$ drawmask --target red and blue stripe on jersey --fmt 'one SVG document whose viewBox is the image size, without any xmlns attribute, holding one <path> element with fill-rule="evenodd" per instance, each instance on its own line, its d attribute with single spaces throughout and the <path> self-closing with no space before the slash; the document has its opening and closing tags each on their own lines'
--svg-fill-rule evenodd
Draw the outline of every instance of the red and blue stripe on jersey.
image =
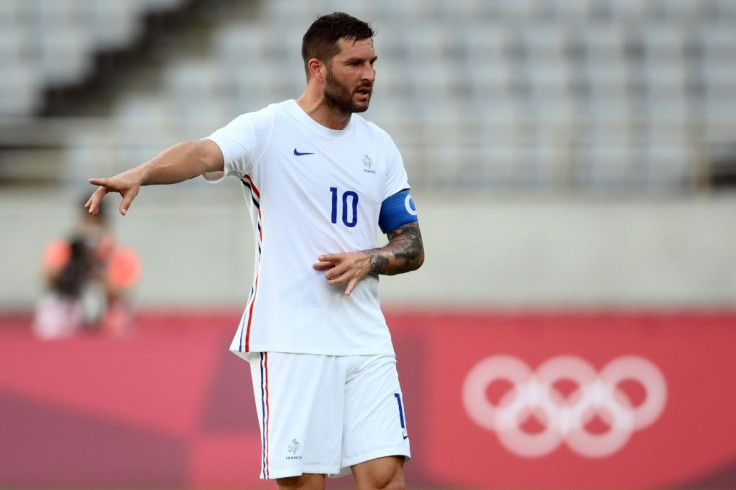
<svg viewBox="0 0 736 490">
<path fill-rule="evenodd" d="M 246 308 L 246 315 L 243 316 L 243 321 L 247 324 L 241 326 L 241 338 L 238 349 L 241 352 L 250 352 L 250 337 L 252 320 L 254 307 L 258 291 L 258 282 L 259 276 L 262 241 L 263 237 L 262 224 L 261 205 L 260 201 L 261 197 L 260 192 L 254 184 L 250 175 L 245 174 L 241 179 L 242 184 L 249 190 L 252 203 L 257 210 L 257 218 L 256 222 L 257 234 L 258 262 L 256 265 L 257 270 L 253 286 L 251 290 Z"/>
</svg>

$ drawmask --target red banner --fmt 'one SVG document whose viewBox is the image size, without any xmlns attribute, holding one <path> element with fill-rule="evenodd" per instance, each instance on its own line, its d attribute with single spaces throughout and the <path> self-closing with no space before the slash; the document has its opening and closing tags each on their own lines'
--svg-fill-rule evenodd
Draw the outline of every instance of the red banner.
<svg viewBox="0 0 736 490">
<path fill-rule="evenodd" d="M 683 485 L 736 460 L 736 404 L 734 348 L 736 341 L 736 324 L 731 316 L 666 315 L 530 316 L 490 319 L 483 325 L 447 324 L 446 328 L 432 328 L 428 347 L 430 362 L 426 375 L 433 385 L 425 404 L 428 422 L 427 467 L 435 478 L 454 485 L 597 486 L 640 486 Z"/>
<path fill-rule="evenodd" d="M 493 486 L 561 487 L 570 486 L 736 486 L 736 391 L 733 387 L 735 373 L 736 313 L 620 314 L 498 314 L 397 312 L 388 315 L 398 356 L 413 458 L 406 466 L 408 486 L 488 487 Z M 92 337 L 46 342 L 32 338 L 25 318 L 0 320 L 0 486 L 71 486 L 272 487 L 257 479 L 260 443 L 247 366 L 226 350 L 240 315 L 233 314 L 144 315 L 134 337 L 121 340 Z M 349 478 L 331 484 L 351 485 Z"/>
</svg>

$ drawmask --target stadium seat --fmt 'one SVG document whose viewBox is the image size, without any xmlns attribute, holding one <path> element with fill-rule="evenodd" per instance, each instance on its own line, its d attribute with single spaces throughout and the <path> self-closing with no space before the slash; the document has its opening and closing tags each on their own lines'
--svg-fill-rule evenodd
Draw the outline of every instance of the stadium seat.
<svg viewBox="0 0 736 490">
<path fill-rule="evenodd" d="M 682 21 L 686 22 L 698 19 L 707 14 L 707 4 L 710 0 L 656 0 L 656 9 L 666 20 L 675 22 Z"/>
<path fill-rule="evenodd" d="M 729 60 L 733 62 L 736 58 L 736 30 L 731 22 L 720 21 L 716 23 L 711 23 L 704 26 L 699 31 L 699 40 L 703 55 L 707 59 Z"/>
<path fill-rule="evenodd" d="M 617 141 L 608 138 L 601 140 L 583 140 L 574 153 L 573 164 L 573 179 L 576 185 L 583 189 L 596 191 L 605 190 L 619 191 L 635 188 L 637 183 L 638 163 L 633 147 L 627 142 Z"/>
<path fill-rule="evenodd" d="M 644 56 L 651 59 L 663 59 L 683 58 L 688 52 L 690 45 L 689 32 L 681 26 L 674 24 L 660 24 L 651 22 L 645 28 L 638 31 L 638 38 L 641 43 Z"/>
<path fill-rule="evenodd" d="M 459 36 L 461 41 L 460 44 L 465 52 L 469 62 L 480 67 L 486 59 L 494 60 L 509 55 L 513 44 L 512 36 L 507 27 L 500 23 L 485 23 L 471 22 L 460 31 Z"/>
<path fill-rule="evenodd" d="M 573 85 L 576 81 L 572 68 L 568 63 L 563 60 L 546 59 L 537 61 L 531 60 L 527 60 L 524 67 L 524 72 L 528 81 L 531 94 L 537 98 L 560 96 L 568 96 L 572 94 Z"/>
<path fill-rule="evenodd" d="M 16 25 L 9 24 L 0 29 L 0 63 L 6 70 L 9 64 L 27 57 L 29 49 L 28 31 Z"/>
<path fill-rule="evenodd" d="M 569 135 L 564 133 L 535 137 L 534 142 L 522 146 L 522 158 L 525 163 L 522 172 L 521 180 L 525 187 L 533 190 L 546 191 L 553 191 L 566 185 L 568 178 L 569 145 Z"/>
<path fill-rule="evenodd" d="M 46 82 L 51 86 L 71 84 L 91 74 L 93 45 L 86 31 L 49 27 L 39 39 L 37 57 L 39 72 L 43 75 Z"/>
<path fill-rule="evenodd" d="M 555 60 L 561 60 L 566 57 L 569 47 L 568 31 L 566 27 L 561 25 L 542 23 L 532 23 L 521 31 L 521 41 L 525 55 L 531 62 Z"/>
<path fill-rule="evenodd" d="M 142 31 L 141 16 L 143 10 L 142 5 L 136 2 L 128 1 L 102 2 L 95 0 L 80 0 L 85 28 L 89 31 L 94 42 L 99 50 L 123 48 L 133 42 Z"/>
<path fill-rule="evenodd" d="M 625 56 L 627 45 L 627 38 L 625 29 L 623 25 L 608 23 L 594 22 L 574 30 L 578 31 L 576 37 L 580 37 L 584 55 L 589 59 L 600 60 L 603 64 L 609 59 L 613 58 L 617 59 Z"/>
<path fill-rule="evenodd" d="M 315 9 L 315 5 L 309 2 L 294 2 L 287 0 L 271 0 L 263 4 L 267 19 L 274 23 L 284 23 L 290 26 L 298 24 L 310 23 L 315 18 L 315 14 L 322 13 Z"/>
<path fill-rule="evenodd" d="M 241 64 L 264 57 L 269 44 L 271 42 L 267 26 L 260 24 L 259 23 L 235 23 L 223 25 L 215 34 L 214 43 L 215 49 L 214 56 L 219 59 L 225 65 L 234 65 Z"/>
<path fill-rule="evenodd" d="M 508 21 L 512 22 L 525 21 L 538 15 L 543 11 L 542 7 L 542 3 L 535 0 L 488 0 L 493 6 L 495 15 L 503 21 Z"/>
<path fill-rule="evenodd" d="M 684 188 L 692 188 L 695 184 L 697 164 L 697 158 L 692 145 L 685 144 L 682 139 L 670 140 L 660 140 L 648 141 L 641 147 L 642 157 L 642 163 L 641 178 L 645 187 L 649 190 L 680 190 Z"/>
<path fill-rule="evenodd" d="M 729 0 L 709 0 L 709 5 L 712 10 L 712 13 L 715 18 L 732 20 L 736 19 L 736 5 L 733 1 Z"/>
<path fill-rule="evenodd" d="M 306 21 L 305 28 L 318 15 L 331 13 L 337 11 L 347 11 L 349 14 L 365 20 L 370 23 L 379 26 L 385 26 L 387 22 L 390 22 L 390 17 L 384 8 L 382 2 L 352 2 L 348 8 L 343 0 L 322 0 L 313 4 L 312 11 Z"/>
<path fill-rule="evenodd" d="M 669 60 L 663 57 L 648 58 L 642 63 L 641 78 L 643 84 L 643 88 L 647 93 L 651 94 L 655 93 L 659 96 L 669 95 L 674 97 L 686 95 L 687 90 L 689 83 L 688 67 L 682 58 L 674 58 Z"/>
<path fill-rule="evenodd" d="M 5 62 L 0 73 L 0 117 L 32 115 L 40 108 L 42 86 L 36 70 L 24 62 Z"/>
<path fill-rule="evenodd" d="M 166 87 L 166 95 L 172 98 L 174 105 L 188 106 L 199 100 L 205 100 L 201 105 L 203 110 L 206 110 L 209 101 L 223 97 L 225 90 L 225 74 L 219 70 L 220 66 L 217 62 L 206 59 L 193 59 L 179 61 L 166 67 L 163 80 Z"/>
<path fill-rule="evenodd" d="M 26 14 L 32 25 L 37 27 L 38 33 L 47 28 L 59 28 L 59 26 L 79 27 L 84 28 L 83 21 L 82 3 L 77 0 L 34 0 L 24 2 L 26 5 Z"/>
<path fill-rule="evenodd" d="M 524 101 L 508 97 L 486 100 L 485 102 L 475 114 L 479 128 L 482 134 L 497 138 L 502 141 L 507 137 L 517 135 L 522 127 L 527 126 L 532 117 L 528 106 Z"/>
<path fill-rule="evenodd" d="M 634 109 L 635 103 L 627 96 L 622 97 L 614 96 L 608 97 L 598 97 L 587 99 L 581 107 L 580 119 L 582 125 L 592 132 L 597 132 L 601 134 L 619 135 L 628 133 L 631 129 L 635 113 Z"/>
<path fill-rule="evenodd" d="M 642 20 L 647 18 L 654 12 L 654 8 L 653 2 L 645 0 L 602 0 L 609 17 L 616 22 L 625 22 Z"/>
<path fill-rule="evenodd" d="M 474 63 L 470 61 L 466 72 L 470 81 L 471 95 L 476 102 L 480 103 L 487 98 L 506 97 L 510 97 L 520 87 L 522 80 L 519 67 L 504 58 L 496 59 L 489 58 L 482 63 Z"/>
<path fill-rule="evenodd" d="M 453 33 L 443 24 L 439 23 L 435 24 L 426 24 L 426 27 L 404 35 L 403 42 L 406 48 L 406 55 L 428 65 L 434 63 L 440 62 L 445 57 L 451 43 Z"/>
<path fill-rule="evenodd" d="M 27 0 L 0 0 L 0 30 L 12 25 L 21 25 L 25 20 L 24 11 L 25 13 L 25 7 L 24 3 L 28 3 Z"/>
<path fill-rule="evenodd" d="M 459 183 L 466 187 L 505 188 L 518 188 L 522 179 L 520 165 L 522 158 L 525 141 L 508 140 L 501 142 L 490 141 L 480 146 L 476 152 L 477 157 L 466 164 L 465 169 L 460 169 L 462 178 Z"/>
<path fill-rule="evenodd" d="M 381 85 L 377 85 L 370 105 L 370 109 L 365 113 L 365 117 L 369 120 L 381 125 L 395 126 L 406 128 L 404 124 L 411 116 L 414 108 L 413 101 L 408 97 L 397 96 L 381 89 Z"/>
<path fill-rule="evenodd" d="M 580 79 L 589 97 L 608 97 L 612 96 L 619 97 L 626 97 L 629 91 L 630 77 L 630 69 L 629 65 L 624 58 L 616 58 L 602 59 L 594 57 L 587 57 L 580 66 Z"/>
<path fill-rule="evenodd" d="M 453 91 L 454 82 L 459 80 L 464 74 L 460 64 L 452 63 L 430 63 L 424 66 L 411 61 L 409 64 L 411 76 L 407 76 L 407 71 L 402 74 L 411 81 L 412 89 L 412 96 L 420 99 L 429 100 L 448 99 Z M 417 103 L 420 106 L 425 104 Z"/>
<path fill-rule="evenodd" d="M 236 88 L 235 95 L 232 101 L 235 107 L 241 108 L 239 112 L 244 112 L 247 110 L 256 110 L 283 98 L 283 94 L 277 91 L 276 83 L 278 82 L 278 78 L 275 72 L 264 66 L 256 69 L 251 66 L 238 66 L 230 68 L 236 82 Z"/>
<path fill-rule="evenodd" d="M 532 117 L 536 127 L 540 134 L 546 134 L 563 132 L 572 126 L 575 121 L 580 117 L 581 112 L 581 108 L 577 100 L 568 95 L 561 94 L 556 96 L 545 96 L 541 99 L 532 97 L 529 101 L 532 108 Z"/>
<path fill-rule="evenodd" d="M 452 2 L 448 2 L 444 0 L 419 0 L 426 5 L 423 10 L 423 15 L 429 20 L 436 22 L 443 22 L 449 25 L 456 25 L 472 18 L 480 19 L 490 17 L 490 11 L 483 12 L 488 6 L 479 4 L 478 0 L 461 0 Z"/>
<path fill-rule="evenodd" d="M 546 3 L 550 13 L 554 18 L 565 23 L 570 22 L 584 22 L 593 17 L 600 15 L 599 4 L 598 0 L 547 0 Z"/>
<path fill-rule="evenodd" d="M 736 94 L 732 90 L 726 97 L 705 97 L 697 108 L 697 122 L 703 133 L 703 138 L 705 142 L 724 142 L 733 141 L 734 114 L 736 114 Z"/>
<path fill-rule="evenodd" d="M 431 21 L 434 12 L 433 11 L 436 6 L 431 0 L 403 0 L 399 2 L 388 2 L 383 4 L 383 8 L 386 18 L 403 19 L 415 19 L 418 21 Z"/>
<path fill-rule="evenodd" d="M 657 137 L 664 136 L 686 138 L 692 131 L 691 125 L 696 113 L 695 106 L 684 94 L 675 95 L 663 93 L 649 95 L 638 108 L 637 115 L 644 124 L 649 135 Z"/>
<path fill-rule="evenodd" d="M 379 58 L 379 65 L 385 62 L 398 62 L 403 60 L 406 56 L 405 35 L 400 26 L 389 23 L 377 30 L 374 42 Z"/>
<path fill-rule="evenodd" d="M 444 19 L 452 19 L 453 22 L 463 24 L 470 21 L 476 21 L 490 22 L 499 18 L 495 15 L 493 2 L 486 0 L 462 0 L 458 1 L 452 2 L 441 1 L 445 11 Z"/>
<path fill-rule="evenodd" d="M 140 128 L 144 125 L 155 125 L 160 124 L 168 117 L 170 117 L 170 110 L 169 101 L 154 93 L 143 94 L 133 93 L 134 94 L 121 95 L 118 99 L 113 110 L 116 121 L 131 125 L 134 129 Z M 148 131 L 144 129 L 144 133 Z"/>
<path fill-rule="evenodd" d="M 396 61 L 390 58 L 379 58 L 376 64 L 376 78 L 374 90 L 384 95 L 392 100 L 401 100 L 409 97 L 415 81 L 410 77 L 406 77 L 406 63 Z"/>
<path fill-rule="evenodd" d="M 138 0 L 142 6 L 144 4 L 146 10 L 150 12 L 158 12 L 172 10 L 182 5 L 186 0 Z"/>
<path fill-rule="evenodd" d="M 716 106 L 720 103 L 727 107 L 730 105 L 729 101 L 736 99 L 736 72 L 730 64 L 726 64 L 704 60 L 701 74 L 702 80 L 703 99 L 705 104 L 710 107 Z M 736 119 L 736 114 L 732 119 Z"/>
</svg>

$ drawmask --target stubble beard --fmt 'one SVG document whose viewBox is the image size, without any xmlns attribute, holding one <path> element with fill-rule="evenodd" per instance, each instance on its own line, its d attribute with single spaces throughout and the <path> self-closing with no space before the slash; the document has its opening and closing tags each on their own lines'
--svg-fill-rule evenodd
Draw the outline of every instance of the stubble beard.
<svg viewBox="0 0 736 490">
<path fill-rule="evenodd" d="M 328 68 L 326 76 L 324 94 L 325 98 L 331 107 L 344 114 L 348 114 L 365 112 L 368 108 L 370 99 L 364 104 L 357 104 L 353 102 L 353 98 L 354 92 L 344 85 L 340 83 L 334 75 L 331 69 Z"/>
</svg>

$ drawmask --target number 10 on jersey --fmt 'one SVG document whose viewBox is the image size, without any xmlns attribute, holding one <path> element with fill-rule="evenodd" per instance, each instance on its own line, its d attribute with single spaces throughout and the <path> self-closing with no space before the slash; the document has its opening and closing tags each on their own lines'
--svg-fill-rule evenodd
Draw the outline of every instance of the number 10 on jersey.
<svg viewBox="0 0 736 490">
<path fill-rule="evenodd" d="M 348 227 L 354 227 L 357 223 L 358 220 L 357 209 L 359 198 L 358 194 L 353 191 L 346 191 L 341 194 L 342 207 L 342 213 L 341 218 L 344 225 Z M 332 200 L 331 215 L 331 221 L 333 224 L 337 224 L 339 205 L 338 200 L 339 202 L 340 193 L 336 187 L 330 187 Z"/>
</svg>

